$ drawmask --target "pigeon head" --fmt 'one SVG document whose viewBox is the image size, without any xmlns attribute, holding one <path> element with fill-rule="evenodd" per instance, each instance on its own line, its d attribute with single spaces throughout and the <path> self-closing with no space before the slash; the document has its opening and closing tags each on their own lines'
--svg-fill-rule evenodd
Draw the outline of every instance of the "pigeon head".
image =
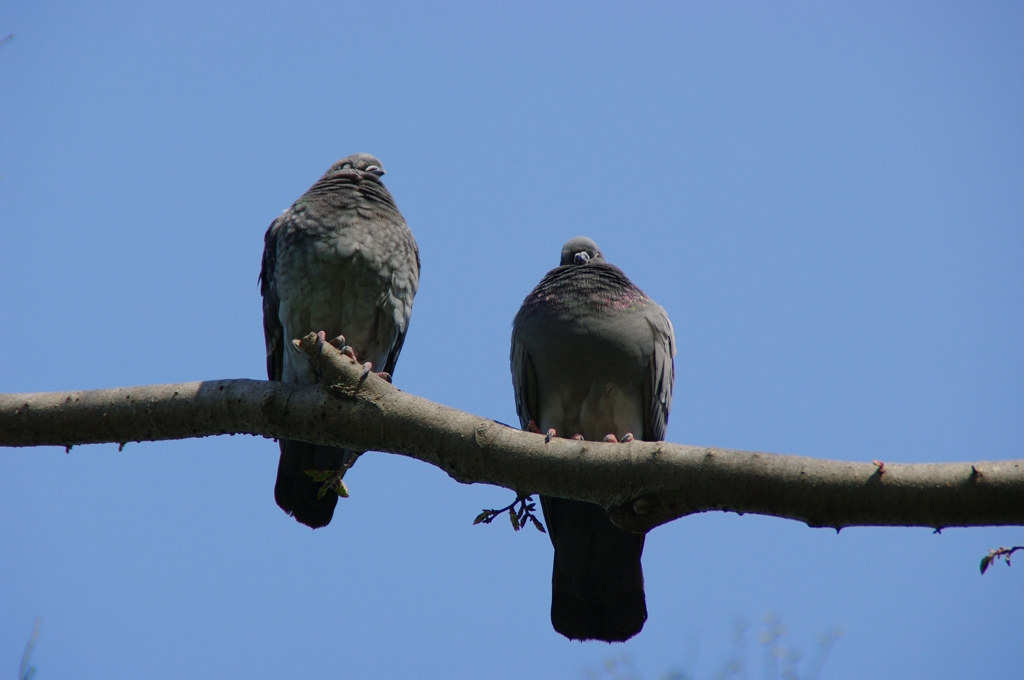
<svg viewBox="0 0 1024 680">
<path fill-rule="evenodd" d="M 381 162 L 375 157 L 369 154 L 363 153 L 357 153 L 351 155 L 336 162 L 331 168 L 329 172 L 335 172 L 349 170 L 355 170 L 372 174 L 379 178 L 385 173 Z"/>
<path fill-rule="evenodd" d="M 583 265 L 592 262 L 598 262 L 603 263 L 604 259 L 602 254 L 593 240 L 587 237 L 573 237 L 563 245 L 561 252 L 561 257 L 560 266 L 571 265 Z"/>
</svg>

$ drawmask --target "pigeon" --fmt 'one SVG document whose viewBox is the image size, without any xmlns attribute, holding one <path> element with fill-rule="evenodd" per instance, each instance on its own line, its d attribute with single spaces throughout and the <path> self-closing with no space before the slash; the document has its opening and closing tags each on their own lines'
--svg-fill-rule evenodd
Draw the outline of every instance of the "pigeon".
<svg viewBox="0 0 1024 680">
<path fill-rule="evenodd" d="M 267 231 L 259 281 L 263 300 L 263 319 L 269 380 L 314 385 L 318 379 L 306 358 L 293 347 L 290 341 L 313 332 L 323 332 L 335 345 L 390 379 L 408 330 L 413 302 L 418 286 L 420 264 L 417 244 L 391 195 L 380 179 L 384 172 L 381 162 L 370 154 L 358 153 L 339 160 L 304 194 L 271 223 Z M 330 490 L 318 498 L 324 482 L 316 481 L 307 471 L 330 472 L 340 478 L 362 452 L 289 440 L 279 440 L 280 458 L 275 489 L 276 503 L 299 522 L 316 529 L 330 523 L 339 496 Z"/>
<path fill-rule="evenodd" d="M 560 265 L 546 274 L 524 301 L 514 320 L 510 360 L 517 412 L 523 429 L 591 441 L 663 440 L 672 399 L 675 345 L 673 328 L 664 310 L 633 284 L 619 268 L 606 263 L 596 244 L 587 237 L 574 237 L 562 247 Z M 541 496 L 541 504 L 554 550 L 551 619 L 554 630 L 572 640 L 625 641 L 641 631 L 647 618 L 641 561 L 645 535 L 630 533 L 613 525 L 603 507 L 588 502 Z"/>
</svg>

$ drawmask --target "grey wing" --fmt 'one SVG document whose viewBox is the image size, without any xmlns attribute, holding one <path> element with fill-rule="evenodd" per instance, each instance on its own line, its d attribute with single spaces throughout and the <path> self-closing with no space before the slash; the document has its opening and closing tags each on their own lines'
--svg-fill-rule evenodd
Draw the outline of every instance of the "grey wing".
<svg viewBox="0 0 1024 680">
<path fill-rule="evenodd" d="M 402 349 L 407 330 L 405 331 L 399 332 L 392 346 L 382 370 L 389 375 L 393 376 L 394 374 L 395 366 Z"/>
<path fill-rule="evenodd" d="M 383 371 L 393 376 L 397 361 L 402 349 L 407 332 L 411 314 L 406 319 L 405 327 L 397 335 L 388 354 L 387 358 L 384 365 Z M 418 281 L 421 266 L 418 248 L 414 243 L 415 260 L 417 279 Z"/>
<path fill-rule="evenodd" d="M 280 381 L 283 368 L 283 356 L 284 346 L 283 329 L 278 314 L 280 302 L 275 281 L 275 270 L 277 255 L 277 226 L 280 220 L 278 217 L 269 227 L 265 236 L 265 243 L 259 279 L 263 305 L 263 322 L 265 338 L 267 371 L 268 379 Z"/>
<path fill-rule="evenodd" d="M 539 425 L 539 406 L 536 371 L 534 364 L 524 344 L 519 340 L 517 332 L 513 330 L 510 359 L 513 385 L 517 412 L 521 426 L 524 430 L 531 419 Z"/>
<path fill-rule="evenodd" d="M 654 305 L 647 319 L 653 334 L 653 347 L 643 386 L 644 441 L 660 441 L 664 439 L 671 406 L 674 378 L 674 365 L 675 345 L 672 325 L 661 306 Z"/>
</svg>

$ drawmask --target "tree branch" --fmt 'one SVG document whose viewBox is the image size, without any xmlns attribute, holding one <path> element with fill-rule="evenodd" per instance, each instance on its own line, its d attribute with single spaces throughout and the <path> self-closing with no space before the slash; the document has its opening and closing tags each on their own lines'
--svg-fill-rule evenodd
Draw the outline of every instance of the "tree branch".
<svg viewBox="0 0 1024 680">
<path fill-rule="evenodd" d="M 166 440 L 226 434 L 250 434 L 401 454 L 435 465 L 460 482 L 497 484 L 522 495 L 536 493 L 590 501 L 604 505 L 615 523 L 637 533 L 689 514 L 714 510 L 761 514 L 803 521 L 814 528 L 873 525 L 944 527 L 994 525 L 1024 525 L 1024 460 L 939 464 L 856 463 L 656 442 L 609 443 L 553 439 L 523 431 L 403 393 L 336 350 L 311 335 L 294 344 L 308 355 L 321 375 L 321 386 L 299 386 L 255 380 L 227 380 L 73 392 L 0 395 L 0 446 L 30 446 Z"/>
</svg>

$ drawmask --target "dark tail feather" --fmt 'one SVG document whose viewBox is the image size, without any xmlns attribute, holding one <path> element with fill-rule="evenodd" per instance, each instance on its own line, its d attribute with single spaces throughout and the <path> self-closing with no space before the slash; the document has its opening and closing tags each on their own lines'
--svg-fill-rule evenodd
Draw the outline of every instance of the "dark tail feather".
<svg viewBox="0 0 1024 680">
<path fill-rule="evenodd" d="M 275 488 L 275 499 L 280 508 L 303 524 L 315 528 L 326 526 L 331 520 L 339 496 L 330 490 L 318 501 L 317 496 L 323 484 L 306 474 L 306 470 L 338 470 L 350 464 L 357 453 L 347 449 L 312 444 L 291 440 L 281 440 L 279 444 L 281 452 Z"/>
<path fill-rule="evenodd" d="M 551 620 L 555 630 L 570 639 L 583 640 L 626 641 L 641 631 L 647 618 L 641 561 L 645 536 L 627 532 L 613 525 L 602 507 L 589 503 L 542 496 L 542 504 L 555 551 L 552 584 Z"/>
</svg>

